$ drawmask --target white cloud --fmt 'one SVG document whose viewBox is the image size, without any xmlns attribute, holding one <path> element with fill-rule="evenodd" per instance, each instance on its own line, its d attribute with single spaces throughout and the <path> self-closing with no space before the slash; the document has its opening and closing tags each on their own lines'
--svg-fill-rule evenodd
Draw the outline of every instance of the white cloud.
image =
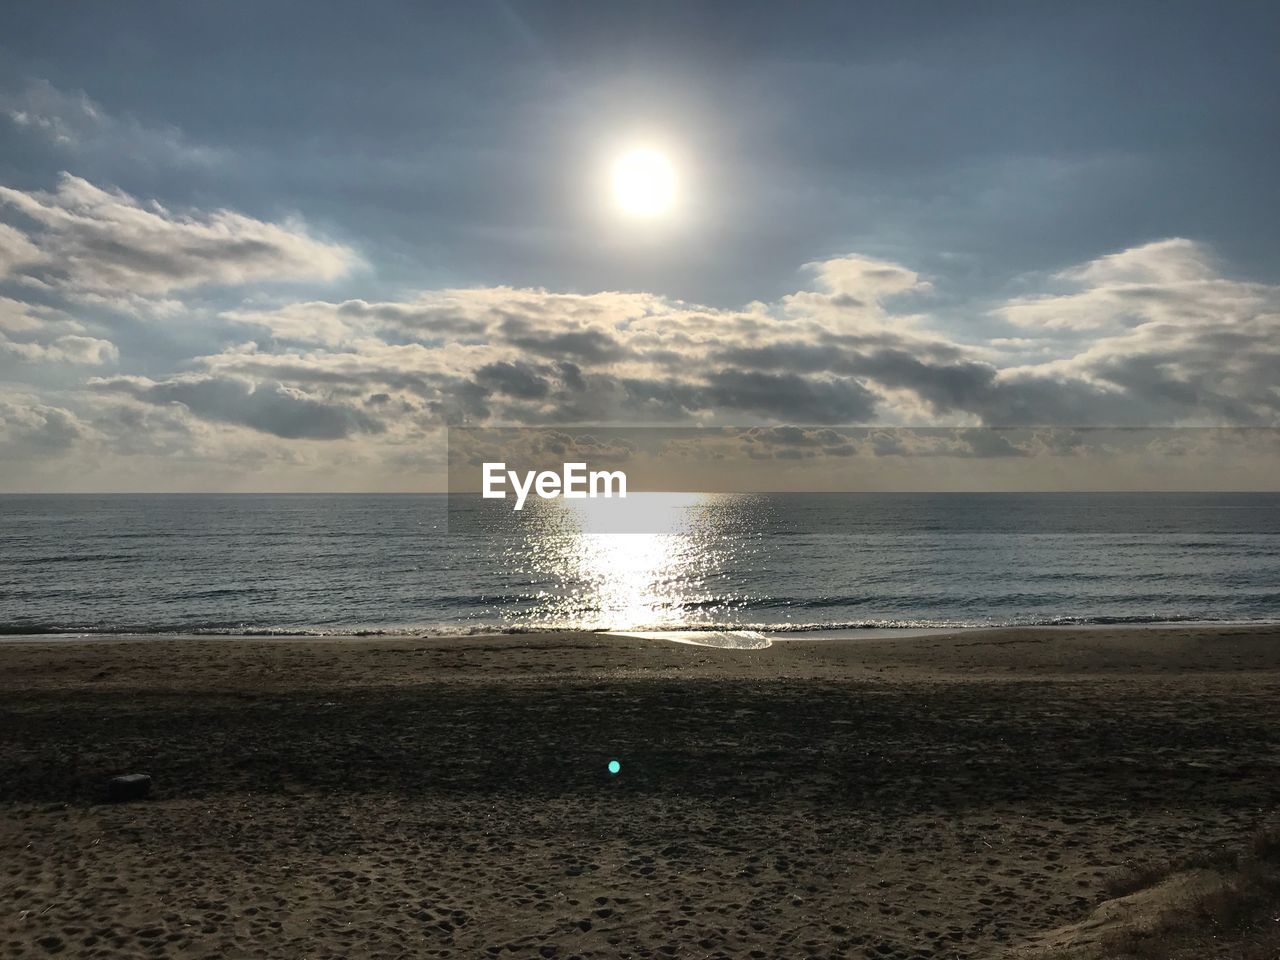
<svg viewBox="0 0 1280 960">
<path fill-rule="evenodd" d="M 0 450 L 6 450 L 9 456 L 62 454 L 79 442 L 96 438 L 96 432 L 71 410 L 46 403 L 35 395 L 5 391 L 0 394 Z"/>
<path fill-rule="evenodd" d="M 804 268 L 815 274 L 822 288 L 836 297 L 851 298 L 865 302 L 879 302 L 890 296 L 911 291 L 925 291 L 931 288 L 930 284 L 922 280 L 916 272 L 896 264 L 855 255 L 854 254 L 806 264 Z"/>
<path fill-rule="evenodd" d="M 61 336 L 47 343 L 11 341 L 0 333 L 0 354 L 7 353 L 29 362 L 64 363 L 84 365 L 100 365 L 119 361 L 119 352 L 116 346 L 109 341 L 97 338 L 75 335 Z"/>
<path fill-rule="evenodd" d="M 0 223 L 0 280 L 14 272 L 17 267 L 37 262 L 42 258 L 41 252 L 26 236 L 16 229 L 4 223 Z"/>
<path fill-rule="evenodd" d="M 7 333 L 29 334 L 44 329 L 48 322 L 47 312 L 27 303 L 12 299 L 0 297 L 0 334 Z"/>
<path fill-rule="evenodd" d="M 1087 263 L 1063 274 L 1081 285 L 1072 293 L 1014 302 L 1001 311 L 1007 318 L 1030 328 L 1038 324 L 1102 331 L 1106 334 L 1082 346 L 1074 354 L 1002 371 L 1002 381 L 1012 387 L 1028 376 L 1089 384 L 1111 396 L 1117 415 L 1127 412 L 1150 423 L 1202 422 L 1266 425 L 1280 423 L 1280 286 L 1224 278 L 1216 270 L 1207 252 L 1187 240 L 1169 240 L 1142 246 Z"/>
<path fill-rule="evenodd" d="M 9 355 L 31 363 L 63 363 L 85 365 L 101 365 L 118 361 L 120 351 L 108 340 L 87 335 L 83 325 L 55 309 L 36 306 L 0 296 L 0 356 Z"/>
<path fill-rule="evenodd" d="M 1207 252 L 1190 241 L 1176 238 L 1143 245 L 1092 261 L 1057 275 L 1077 287 L 1073 292 L 1016 299 L 998 309 L 995 314 L 1020 327 L 1062 331 L 1084 331 L 1131 326 L 1148 322 L 1229 322 L 1254 316 L 1260 311 L 1277 307 L 1276 287 L 1226 279 L 1217 273 Z"/>
<path fill-rule="evenodd" d="M 335 279 L 349 270 L 358 261 L 351 248 L 312 237 L 301 222 L 269 223 L 228 210 L 176 213 L 153 201 L 145 204 L 123 192 L 105 190 L 70 174 L 62 174 L 56 192 L 24 191 L 0 186 L 0 202 L 37 224 L 38 230 L 26 239 L 38 249 L 45 267 L 32 273 L 44 281 L 75 290 L 108 292 L 120 289 L 149 296 L 211 284 L 231 285 L 275 281 Z"/>
<path fill-rule="evenodd" d="M 1205 250 L 1192 241 L 1184 238 L 1171 238 L 1145 244 L 1102 257 L 1060 273 L 1062 277 L 1079 280 L 1095 286 L 1119 283 L 1146 284 L 1173 284 L 1214 279 L 1215 271 Z"/>
</svg>

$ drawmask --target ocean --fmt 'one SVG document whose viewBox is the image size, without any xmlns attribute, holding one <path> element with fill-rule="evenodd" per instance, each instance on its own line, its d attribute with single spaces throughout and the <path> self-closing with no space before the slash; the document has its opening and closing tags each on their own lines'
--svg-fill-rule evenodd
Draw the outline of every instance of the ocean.
<svg viewBox="0 0 1280 960">
<path fill-rule="evenodd" d="M 661 533 L 589 533 L 561 503 L 519 514 L 493 512 L 491 500 L 462 506 L 487 519 L 460 527 L 442 495 L 0 495 L 0 631 L 5 634 L 111 632 L 458 634 L 556 629 L 825 631 L 882 628 L 1280 620 L 1280 494 L 865 494 L 648 495 L 650 510 L 669 519 Z"/>
</svg>

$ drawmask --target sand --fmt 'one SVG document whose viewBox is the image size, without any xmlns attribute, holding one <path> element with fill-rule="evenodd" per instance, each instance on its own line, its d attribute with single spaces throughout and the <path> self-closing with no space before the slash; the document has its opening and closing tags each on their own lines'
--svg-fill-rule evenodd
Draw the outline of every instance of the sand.
<svg viewBox="0 0 1280 960">
<path fill-rule="evenodd" d="M 1126 630 L 1005 630 L 895 639 L 781 642 L 766 649 L 728 650 L 584 633 L 447 640 L 113 639 L 87 643 L 0 643 L 0 957 L 787 957 L 996 958 L 1088 916 L 1101 900 L 1103 878 L 1127 861 L 1194 855 L 1238 842 L 1271 818 L 1280 798 L 1280 627 Z M 152 799 L 114 806 L 102 802 L 107 776 L 136 771 L 154 776 Z"/>
</svg>

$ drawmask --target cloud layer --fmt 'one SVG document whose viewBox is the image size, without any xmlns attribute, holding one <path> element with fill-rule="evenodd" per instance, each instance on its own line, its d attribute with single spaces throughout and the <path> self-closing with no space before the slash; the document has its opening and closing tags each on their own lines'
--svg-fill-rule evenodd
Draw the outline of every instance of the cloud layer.
<svg viewBox="0 0 1280 960">
<path fill-rule="evenodd" d="M 893 309 L 905 295 L 925 304 L 931 287 L 906 268 L 850 255 L 810 265 L 817 287 L 737 311 L 696 306 L 649 294 L 568 295 L 533 289 L 489 288 L 435 291 L 401 303 L 313 302 L 229 315 L 254 336 L 251 342 L 199 361 L 210 368 L 351 393 L 371 389 L 392 394 L 448 420 L 535 423 L 611 421 L 714 422 L 1053 424 L 1275 424 L 1280 416 L 1275 374 L 1280 358 L 1280 292 L 1275 287 L 1222 277 L 1204 251 L 1185 239 L 1140 246 L 1066 271 L 1049 281 L 1069 289 L 1008 302 L 991 313 L 1032 336 L 966 344 L 931 325 L 928 316 Z"/>
<path fill-rule="evenodd" d="M 10 460 L 31 468 L 93 448 L 98 459 L 161 458 L 262 471 L 287 468 L 322 476 L 337 463 L 399 477 L 439 461 L 443 425 L 619 423 L 805 425 L 900 424 L 956 426 L 1280 425 L 1280 287 L 1231 277 L 1202 246 L 1182 238 L 1156 240 L 1028 281 L 1038 292 L 975 308 L 972 315 L 1001 336 L 960 336 L 965 324 L 932 310 L 946 278 L 925 278 L 906 266 L 853 254 L 806 264 L 800 288 L 776 300 L 731 309 L 688 303 L 653 292 L 572 293 L 501 285 L 428 290 L 393 299 L 291 297 L 276 282 L 307 283 L 317 294 L 360 262 L 351 246 L 317 238 L 300 221 L 268 222 L 227 210 L 178 212 L 66 174 L 51 193 L 0 187 L 0 293 L 0 371 L 24 387 L 5 401 L 4 439 Z M 171 351 L 162 364 L 146 347 L 151 337 Z M 828 456 L 850 455 L 850 444 L 832 441 Z M 181 354 L 181 345 L 199 342 L 206 349 Z M 210 307 L 207 290 L 224 290 Z"/>
</svg>

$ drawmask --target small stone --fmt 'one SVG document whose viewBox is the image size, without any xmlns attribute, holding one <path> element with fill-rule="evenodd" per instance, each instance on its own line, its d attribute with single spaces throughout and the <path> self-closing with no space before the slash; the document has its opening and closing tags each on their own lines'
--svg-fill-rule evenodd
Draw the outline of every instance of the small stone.
<svg viewBox="0 0 1280 960">
<path fill-rule="evenodd" d="M 112 802 L 124 802 L 146 798 L 150 791 L 152 779 L 149 775 L 141 774 L 129 774 L 112 777 L 108 782 L 108 799 Z"/>
</svg>

